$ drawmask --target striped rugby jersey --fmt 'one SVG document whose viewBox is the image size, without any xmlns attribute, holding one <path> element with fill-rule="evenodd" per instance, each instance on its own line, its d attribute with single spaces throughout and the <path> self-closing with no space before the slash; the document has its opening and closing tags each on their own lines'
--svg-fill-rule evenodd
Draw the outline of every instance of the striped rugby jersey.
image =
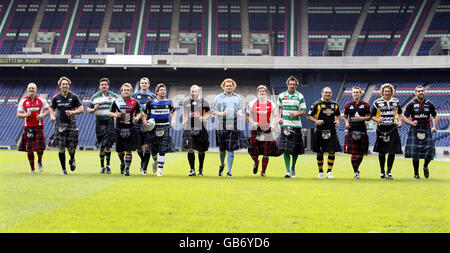
<svg viewBox="0 0 450 253">
<path fill-rule="evenodd" d="M 114 100 L 118 98 L 118 95 L 110 91 L 109 90 L 105 96 L 101 91 L 97 91 L 91 98 L 88 107 L 92 109 L 97 104 L 99 104 L 99 108 L 96 112 L 96 120 L 109 120 L 110 118 L 109 114 L 111 106 Z"/>
<path fill-rule="evenodd" d="M 147 115 L 147 119 L 154 118 L 155 120 L 156 126 L 164 126 L 169 125 L 170 127 L 170 115 L 174 110 L 174 108 L 172 104 L 172 101 L 167 99 L 162 100 L 154 99 L 155 100 L 148 101 L 145 107 L 144 111 Z"/>
<path fill-rule="evenodd" d="M 307 109 L 306 103 L 304 98 L 302 94 L 296 90 L 292 95 L 287 91 L 280 93 L 278 97 L 277 106 L 282 109 L 282 113 L 281 117 L 283 121 L 282 126 L 286 126 L 298 128 L 302 127 L 300 116 L 292 117 L 288 114 L 291 112 L 306 111 Z"/>
<path fill-rule="evenodd" d="M 371 115 L 377 117 L 382 117 L 383 119 L 384 120 L 380 123 L 382 124 L 377 123 L 378 126 L 394 126 L 398 123 L 397 120 L 397 115 L 402 113 L 400 102 L 397 98 L 392 98 L 388 101 L 384 100 L 383 98 L 379 98 L 373 102 L 373 106 L 371 111 Z"/>
</svg>

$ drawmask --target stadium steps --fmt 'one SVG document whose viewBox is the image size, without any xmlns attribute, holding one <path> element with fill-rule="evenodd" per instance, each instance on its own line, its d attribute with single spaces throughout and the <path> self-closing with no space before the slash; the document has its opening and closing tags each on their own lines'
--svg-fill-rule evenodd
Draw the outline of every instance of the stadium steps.
<svg viewBox="0 0 450 253">
<path fill-rule="evenodd" d="M 114 7 L 114 0 L 108 0 L 105 12 L 101 30 L 99 37 L 97 48 L 107 48 L 107 40 L 108 32 L 110 27 L 111 21 L 112 16 Z"/>
<path fill-rule="evenodd" d="M 300 55 L 303 56 L 308 56 L 309 54 L 309 39 L 308 34 L 309 34 L 308 13 L 308 4 L 307 0 L 301 0 L 300 3 L 301 6 L 300 9 L 301 28 L 300 33 Z"/>
<path fill-rule="evenodd" d="M 240 3 L 241 12 L 240 10 L 241 24 L 241 37 L 242 49 L 243 51 L 251 48 L 250 40 L 249 21 L 248 5 L 248 1 L 246 0 L 241 0 Z"/>
<path fill-rule="evenodd" d="M 419 49 L 427 32 L 435 14 L 437 7 L 439 6 L 440 0 L 435 0 L 432 5 L 422 26 L 418 36 L 414 42 L 414 44 L 409 55 L 416 56 Z"/>
<path fill-rule="evenodd" d="M 368 0 L 369 1 L 366 1 L 356 25 L 352 34 L 352 35 L 351 39 L 350 39 L 345 52 L 345 56 L 352 56 L 360 34 L 365 21 L 372 1 Z"/>
<path fill-rule="evenodd" d="M 178 44 L 179 34 L 180 12 L 180 7 L 181 5 L 180 0 L 174 0 L 173 2 L 172 17 L 171 28 L 170 32 L 169 49 L 175 49 L 179 48 L 179 42 Z"/>
<path fill-rule="evenodd" d="M 79 12 L 81 15 L 81 11 L 80 4 L 81 0 L 76 0 L 74 5 L 73 6 L 72 13 L 70 14 L 70 18 L 69 23 L 66 29 L 64 29 L 64 34 L 59 35 L 61 40 L 62 40 L 62 45 L 60 50 L 60 54 L 63 55 L 67 55 L 69 51 L 70 48 L 68 46 L 70 43 L 70 39 L 72 34 L 74 34 L 75 26 L 74 28 L 75 19 Z"/>
<path fill-rule="evenodd" d="M 37 32 L 38 32 L 42 22 L 48 2 L 48 0 L 43 0 L 40 2 L 40 6 L 35 18 L 34 22 L 27 41 L 26 44 L 25 48 L 30 48 L 34 47 L 34 43 L 36 38 Z"/>
</svg>

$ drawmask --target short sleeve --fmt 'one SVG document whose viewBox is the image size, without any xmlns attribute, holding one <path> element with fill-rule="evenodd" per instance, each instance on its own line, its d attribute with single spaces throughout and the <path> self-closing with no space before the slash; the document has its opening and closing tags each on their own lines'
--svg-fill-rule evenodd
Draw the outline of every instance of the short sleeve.
<svg viewBox="0 0 450 253">
<path fill-rule="evenodd" d="M 340 109 L 338 104 L 336 102 L 335 105 L 335 114 L 334 112 L 335 116 L 340 116 Z"/>
<path fill-rule="evenodd" d="M 310 110 L 308 113 L 308 117 L 309 116 L 315 117 L 313 116 L 316 114 L 317 110 L 317 103 L 315 103 L 311 105 Z"/>
<path fill-rule="evenodd" d="M 51 104 L 51 108 L 55 110 L 56 110 L 57 106 L 57 101 L 56 103 L 57 100 L 55 95 L 52 99 Z"/>
<path fill-rule="evenodd" d="M 431 102 L 430 103 L 430 113 L 432 117 L 436 117 L 437 114 L 436 111 L 434 104 Z"/>
<path fill-rule="evenodd" d="M 18 107 L 17 111 L 20 112 L 24 112 L 24 109 L 23 104 L 25 99 L 21 99 L 18 105 Z"/>
</svg>

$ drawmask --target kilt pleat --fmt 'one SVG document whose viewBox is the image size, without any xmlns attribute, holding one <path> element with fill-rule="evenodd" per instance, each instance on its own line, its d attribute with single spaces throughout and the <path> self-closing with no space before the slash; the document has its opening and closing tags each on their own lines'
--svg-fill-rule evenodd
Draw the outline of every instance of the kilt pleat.
<svg viewBox="0 0 450 253">
<path fill-rule="evenodd" d="M 34 130 L 34 137 L 32 138 L 28 138 L 26 128 L 23 130 L 21 142 L 20 142 L 18 150 L 21 151 L 32 151 L 45 150 L 46 146 L 45 144 L 45 140 L 44 127 L 42 126 L 38 126 L 34 127 L 29 127 Z"/>
<path fill-rule="evenodd" d="M 75 149 L 78 145 L 78 133 L 79 131 L 76 125 L 76 121 L 72 121 L 66 128 L 65 131 L 61 132 L 58 130 L 60 125 L 61 124 L 57 123 L 56 122 L 53 134 L 50 139 L 49 146 L 53 147 L 62 148 Z"/>
<path fill-rule="evenodd" d="M 284 153 L 292 155 L 299 154 L 304 154 L 305 150 L 302 133 L 301 132 L 301 128 L 292 128 L 295 132 L 289 135 L 285 135 L 284 131 L 286 127 L 281 127 L 281 133 L 278 139 L 278 148 L 281 153 Z"/>
<path fill-rule="evenodd" d="M 401 140 L 397 129 L 395 129 L 390 132 L 390 141 L 388 142 L 384 142 L 383 139 L 383 135 L 378 130 L 376 131 L 377 135 L 376 141 L 373 150 L 374 152 L 385 153 L 390 153 L 401 154 L 403 153 L 401 145 Z"/>
<path fill-rule="evenodd" d="M 111 148 L 113 145 L 115 141 L 116 137 L 114 126 L 114 124 L 112 120 L 108 120 L 108 121 L 101 122 L 97 121 L 96 124 L 96 142 L 97 148 Z"/>
<path fill-rule="evenodd" d="M 313 134 L 312 135 L 312 143 L 313 151 L 319 153 L 330 152 L 339 152 L 342 150 L 336 132 L 335 128 L 331 130 L 331 137 L 328 139 L 323 139 L 322 136 L 322 132 L 315 129 Z"/>
<path fill-rule="evenodd" d="M 368 152 L 369 144 L 369 140 L 368 135 L 366 131 L 363 131 L 360 140 L 354 140 L 352 137 L 352 131 L 348 131 L 345 137 L 344 152 L 344 153 L 358 155 L 366 155 Z"/>
<path fill-rule="evenodd" d="M 133 126 L 131 129 L 130 127 L 130 133 L 129 137 L 124 138 L 120 135 L 121 130 L 117 128 L 115 129 L 116 141 L 116 152 L 132 151 L 136 150 L 139 146 L 139 145 L 137 141 L 137 135 L 136 130 Z"/>
<path fill-rule="evenodd" d="M 274 139 L 272 134 L 270 131 L 261 133 L 265 135 L 265 140 L 263 141 L 259 141 L 255 138 L 258 136 L 258 131 L 254 130 L 251 130 L 251 134 L 248 139 L 249 145 L 248 149 L 248 153 L 252 156 L 256 156 L 260 155 L 267 156 L 279 156 L 282 154 L 279 150 L 278 147 L 278 142 Z"/>
<path fill-rule="evenodd" d="M 426 131 L 426 135 L 424 140 L 419 140 L 416 135 L 418 130 L 414 127 L 410 127 L 408 134 L 407 141 L 405 147 L 405 158 L 422 159 L 434 159 L 435 155 L 435 145 L 432 136 L 431 129 L 428 128 Z"/>
<path fill-rule="evenodd" d="M 223 152 L 224 151 L 233 151 L 245 148 L 248 148 L 249 144 L 247 139 L 244 134 L 241 130 L 216 130 L 216 140 L 217 144 L 219 147 L 219 151 Z"/>
<path fill-rule="evenodd" d="M 170 130 L 169 126 L 166 126 L 162 128 L 164 128 L 164 132 L 163 136 L 160 137 L 156 136 L 156 126 L 153 130 L 148 133 L 148 143 L 153 154 L 158 153 L 171 153 L 175 152 L 175 147 L 173 143 L 172 138 L 170 135 Z"/>
<path fill-rule="evenodd" d="M 209 148 L 209 136 L 208 132 L 204 129 L 200 131 L 198 135 L 193 135 L 191 134 L 191 130 L 184 130 L 183 135 L 183 143 L 185 144 L 185 148 L 191 148 L 200 152 L 206 152 Z"/>
</svg>

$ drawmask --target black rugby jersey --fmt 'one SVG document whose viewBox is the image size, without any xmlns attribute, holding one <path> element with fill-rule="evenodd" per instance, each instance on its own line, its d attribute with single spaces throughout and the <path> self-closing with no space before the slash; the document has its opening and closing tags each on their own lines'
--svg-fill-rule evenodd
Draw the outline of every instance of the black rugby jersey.
<svg viewBox="0 0 450 253">
<path fill-rule="evenodd" d="M 435 117 L 437 115 L 434 104 L 431 101 L 424 99 L 424 101 L 420 103 L 416 97 L 415 99 L 408 103 L 408 104 L 405 110 L 404 116 L 405 116 L 409 118 L 410 116 L 413 121 L 417 119 L 418 123 L 417 127 L 421 128 L 425 128 L 430 126 L 431 124 L 431 117 Z"/>
<path fill-rule="evenodd" d="M 367 102 L 360 100 L 357 104 L 355 101 L 351 101 L 347 103 L 344 107 L 344 115 L 348 115 L 348 121 L 350 126 L 350 130 L 359 131 L 366 131 L 366 126 L 365 121 L 353 121 L 353 117 L 358 116 L 363 117 L 371 114 L 370 110 L 370 106 Z"/>
<path fill-rule="evenodd" d="M 316 128 L 320 130 L 330 130 L 335 129 L 335 117 L 340 115 L 340 111 L 339 106 L 335 101 L 326 102 L 321 100 L 319 100 L 312 104 L 309 112 L 308 115 L 313 117 L 319 120 L 323 120 L 325 124 L 318 126 L 320 125 L 316 125 Z"/>
<path fill-rule="evenodd" d="M 392 98 L 388 101 L 387 101 L 382 98 L 378 98 L 380 99 L 375 100 L 371 111 L 371 115 L 377 117 L 382 117 L 383 119 L 381 123 L 377 123 L 378 127 L 381 127 L 382 130 L 389 130 L 396 126 L 398 122 L 397 119 L 397 115 L 402 114 L 402 111 L 399 100 L 396 98 Z"/>
<path fill-rule="evenodd" d="M 70 117 L 66 115 L 65 111 L 68 110 L 73 110 L 77 108 L 81 105 L 82 105 L 78 95 L 69 91 L 67 96 L 66 97 L 62 96 L 60 92 L 56 95 L 53 98 L 51 102 L 51 106 L 54 110 L 58 109 L 56 116 L 56 122 L 67 123 L 71 123 L 71 122 L 76 120 L 76 119 L 75 115 L 70 116 Z"/>
<path fill-rule="evenodd" d="M 184 130 L 200 130 L 205 129 L 204 123 L 199 120 L 199 117 L 205 117 L 206 113 L 210 111 L 210 105 L 207 100 L 201 99 L 193 100 L 190 98 L 184 102 L 183 106 L 183 110 L 187 111 L 188 115 L 187 122 L 187 127 L 189 128 Z"/>
</svg>

